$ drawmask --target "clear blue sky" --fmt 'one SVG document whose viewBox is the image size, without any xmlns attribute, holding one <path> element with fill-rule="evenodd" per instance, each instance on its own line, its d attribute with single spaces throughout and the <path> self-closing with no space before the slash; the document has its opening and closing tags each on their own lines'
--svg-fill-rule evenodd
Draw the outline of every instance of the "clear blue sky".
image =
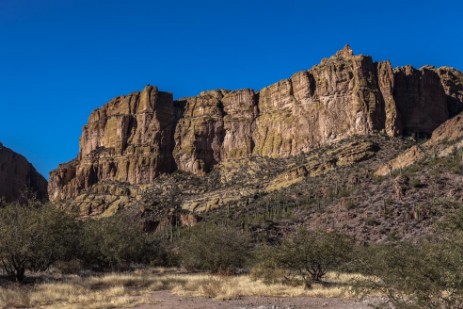
<svg viewBox="0 0 463 309">
<path fill-rule="evenodd" d="M 235 89 L 248 87 L 258 89 L 291 75 L 297 71 L 309 68 L 349 43 L 355 52 L 372 55 L 375 60 L 391 60 L 394 66 L 409 64 L 419 67 L 425 64 L 438 66 L 447 65 L 463 70 L 463 1 L 391 0 L 386 1 L 270 0 L 188 0 L 151 1 L 145 0 L 0 0 L 0 105 L 1 109 L 0 140 L 6 146 L 26 156 L 45 177 L 60 164 L 77 156 L 79 135 L 90 113 L 113 97 L 142 89 L 147 84 L 157 85 L 161 90 L 173 92 L 176 98 L 196 94 L 203 90 L 217 88 Z"/>
</svg>

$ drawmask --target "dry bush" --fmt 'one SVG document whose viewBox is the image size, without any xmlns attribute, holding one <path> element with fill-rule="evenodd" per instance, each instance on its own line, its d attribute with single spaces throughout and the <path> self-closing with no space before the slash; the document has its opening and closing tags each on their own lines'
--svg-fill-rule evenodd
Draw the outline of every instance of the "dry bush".
<svg viewBox="0 0 463 309">
<path fill-rule="evenodd" d="M 203 224 L 199 224 L 190 230 L 188 234 L 181 239 L 179 247 L 179 255 L 182 266 L 191 271 L 208 271 L 213 273 L 228 274 L 236 273 L 241 269 L 245 267 L 247 262 L 251 255 L 251 243 L 249 234 L 230 227 Z"/>
</svg>

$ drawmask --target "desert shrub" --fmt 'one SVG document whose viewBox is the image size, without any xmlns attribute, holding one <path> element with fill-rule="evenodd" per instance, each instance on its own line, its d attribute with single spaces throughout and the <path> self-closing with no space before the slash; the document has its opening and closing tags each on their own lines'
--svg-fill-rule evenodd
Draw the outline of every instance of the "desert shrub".
<svg viewBox="0 0 463 309">
<path fill-rule="evenodd" d="M 406 243 L 373 246 L 365 249 L 357 265 L 365 275 L 369 275 L 370 280 L 364 281 L 358 284 L 357 289 L 363 293 L 379 292 L 386 296 L 385 301 L 376 307 L 381 308 L 463 308 L 463 242 L 460 237 L 456 238 L 452 238 L 438 242 L 424 242 L 417 245 Z"/>
<path fill-rule="evenodd" d="M 261 279 L 264 283 L 269 284 L 281 283 L 286 281 L 288 271 L 280 267 L 277 260 L 274 257 L 274 246 L 260 245 L 253 253 L 253 261 L 250 273 L 251 278 L 254 280 Z"/>
<path fill-rule="evenodd" d="M 74 217 L 64 212 L 59 210 L 50 204 L 43 205 L 34 201 L 29 202 L 21 205 L 15 203 L 7 205 L 0 209 L 0 259 L 1 265 L 6 273 L 21 283 L 24 279 L 26 269 L 33 272 L 46 270 L 55 262 L 59 260 L 70 260 L 78 249 L 79 227 Z"/>
<path fill-rule="evenodd" d="M 147 236 L 147 241 L 149 245 L 149 255 L 148 259 L 151 266 L 172 267 L 179 267 L 180 265 L 179 257 L 176 250 L 177 246 L 177 241 L 172 242 L 169 237 L 166 237 L 166 235 L 161 233 L 154 233 Z"/>
<path fill-rule="evenodd" d="M 143 233 L 142 228 L 127 216 L 117 215 L 108 218 L 104 218 L 97 220 L 90 220 L 83 223 L 83 234 L 81 244 L 80 257 L 84 266 L 97 270 L 118 269 L 130 266 L 131 263 L 148 263 L 152 254 L 156 249 L 152 241 L 147 234 Z"/>
<path fill-rule="evenodd" d="M 180 240 L 178 250 L 180 262 L 187 270 L 196 271 L 209 271 L 213 273 L 217 273 L 228 274 L 235 273 L 244 267 L 251 254 L 250 237 L 248 233 L 229 227 L 203 224 L 199 224 L 194 227 Z"/>
<path fill-rule="evenodd" d="M 311 287 L 312 283 L 322 281 L 328 271 L 335 271 L 345 263 L 350 261 L 353 248 L 353 242 L 351 238 L 337 233 L 329 233 L 320 231 L 312 232 L 301 229 L 293 234 L 288 236 L 279 246 L 275 247 L 273 254 L 268 254 L 269 258 L 275 260 L 278 266 L 298 273 L 302 278 L 307 288 Z"/>
</svg>

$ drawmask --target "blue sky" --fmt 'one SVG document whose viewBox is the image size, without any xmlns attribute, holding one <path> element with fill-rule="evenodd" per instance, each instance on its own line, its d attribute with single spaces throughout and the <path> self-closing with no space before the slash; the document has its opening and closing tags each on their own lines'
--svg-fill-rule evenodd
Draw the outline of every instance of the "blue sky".
<svg viewBox="0 0 463 309">
<path fill-rule="evenodd" d="M 81 130 L 92 110 L 102 105 L 113 97 L 142 89 L 147 84 L 157 85 L 161 90 L 172 92 L 176 98 L 194 95 L 205 89 L 224 88 L 230 89 L 247 88 L 259 89 L 318 63 L 323 58 L 333 54 L 348 42 L 356 53 L 372 55 L 375 60 L 391 60 L 394 66 L 409 64 L 419 67 L 425 64 L 437 66 L 447 65 L 463 70 L 463 42 L 462 1 L 411 1 L 401 0 L 379 1 L 227 0 L 223 1 L 189 0 L 152 1 L 144 0 L 0 0 L 0 105 L 1 109 L 0 140 L 4 145 L 26 156 L 45 177 L 59 164 L 70 160 L 77 155 Z"/>
</svg>

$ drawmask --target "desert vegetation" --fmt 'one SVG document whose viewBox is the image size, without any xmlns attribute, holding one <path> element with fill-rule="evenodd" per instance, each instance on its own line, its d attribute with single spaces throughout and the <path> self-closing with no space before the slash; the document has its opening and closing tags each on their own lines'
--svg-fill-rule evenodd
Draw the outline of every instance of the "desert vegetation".
<svg viewBox="0 0 463 309">
<path fill-rule="evenodd" d="M 302 226 L 271 237 L 262 237 L 262 231 L 257 230 L 254 225 L 231 224 L 225 221 L 221 223 L 210 221 L 201 222 L 192 227 L 179 226 L 154 232 L 145 232 L 141 223 L 127 216 L 114 216 L 97 220 L 83 220 L 50 204 L 43 204 L 33 199 L 25 203 L 5 203 L 0 210 L 0 259 L 4 275 L 1 280 L 0 301 L 2 307 L 97 308 L 127 307 L 150 301 L 148 295 L 154 291 L 168 290 L 179 295 L 199 296 L 221 299 L 231 299 L 244 296 L 310 296 L 333 297 L 374 297 L 376 308 L 460 308 L 463 304 L 463 274 L 462 211 L 455 211 L 434 225 L 435 235 L 412 242 L 391 240 L 383 243 L 367 244 L 356 241 L 353 237 L 334 232 L 307 229 Z M 276 216 L 270 209 L 266 216 Z M 285 207 L 278 207 L 283 215 Z"/>
</svg>

